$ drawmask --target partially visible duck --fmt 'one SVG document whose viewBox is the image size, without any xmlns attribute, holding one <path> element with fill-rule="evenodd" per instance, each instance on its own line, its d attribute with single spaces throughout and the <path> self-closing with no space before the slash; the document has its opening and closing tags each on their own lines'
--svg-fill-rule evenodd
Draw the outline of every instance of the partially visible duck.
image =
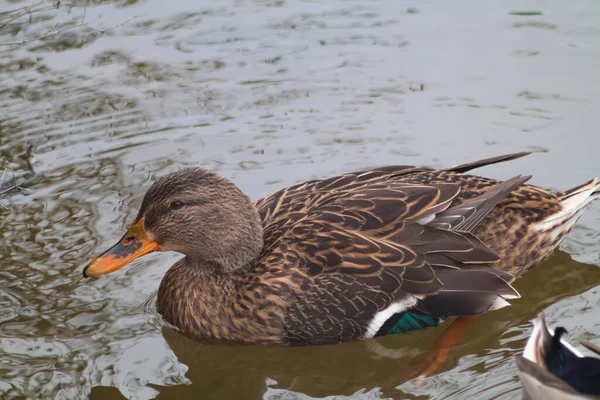
<svg viewBox="0 0 600 400">
<path fill-rule="evenodd" d="M 235 342 L 281 344 L 322 344 L 342 342 L 433 327 L 449 316 L 472 316 L 508 305 L 506 301 L 520 296 L 510 283 L 523 272 L 539 263 L 557 247 L 590 201 L 599 197 L 599 185 L 596 179 L 560 194 L 524 184 L 530 177 L 514 177 L 503 182 L 464 173 L 476 168 L 521 157 L 529 153 L 518 153 L 487 159 L 442 170 L 408 166 L 387 166 L 294 185 L 252 203 L 232 182 L 210 171 L 197 168 L 185 169 L 159 178 L 146 193 L 137 217 L 121 240 L 87 265 L 83 275 L 95 277 L 120 269 L 138 257 L 154 251 L 175 251 L 185 255 L 165 274 L 158 291 L 158 311 L 170 323 L 192 338 Z"/>
<path fill-rule="evenodd" d="M 547 326 L 543 314 L 534 320 L 534 327 L 522 356 L 517 356 L 516 361 L 523 387 L 523 399 L 570 400 L 600 399 L 600 348 L 587 341 L 581 341 L 585 346 L 594 353 L 597 357 L 585 357 L 562 337 L 567 331 L 561 327 L 556 328 L 553 333 Z"/>
</svg>

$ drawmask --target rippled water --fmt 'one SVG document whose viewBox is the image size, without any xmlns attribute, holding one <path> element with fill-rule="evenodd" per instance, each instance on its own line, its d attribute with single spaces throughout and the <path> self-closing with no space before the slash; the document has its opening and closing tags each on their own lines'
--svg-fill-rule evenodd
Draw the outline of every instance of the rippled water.
<svg viewBox="0 0 600 400">
<path fill-rule="evenodd" d="M 593 204 L 558 252 L 515 284 L 524 297 L 510 307 L 482 316 L 450 355 L 438 374 L 421 382 L 404 382 L 404 376 L 420 363 L 443 327 L 406 335 L 318 348 L 231 347 L 193 343 L 163 325 L 152 304 L 161 277 L 178 256 L 171 254 L 149 256 L 121 272 L 92 281 L 81 279 L 81 266 L 116 239 L 136 213 L 145 189 L 156 176 L 187 166 L 204 166 L 229 177 L 254 199 L 295 182 L 388 163 L 443 167 L 513 151 L 532 150 L 537 153 L 521 160 L 482 169 L 480 173 L 499 178 L 532 173 L 534 185 L 564 190 L 599 174 L 600 120 L 600 3 L 592 0 L 569 4 L 560 1 L 450 2 L 365 0 L 353 1 L 232 0 L 228 1 L 161 0 L 81 1 L 49 8 L 50 2 L 0 0 L 0 12 L 36 5 L 16 19 L 0 13 L 0 157 L 6 159 L 28 190 L 1 197 L 0 221 L 0 398 L 225 398 L 304 399 L 335 396 L 359 399 L 402 398 L 517 398 L 521 394 L 513 356 L 521 352 L 531 328 L 530 319 L 544 310 L 551 324 L 561 323 L 573 335 L 600 342 L 600 204 Z M 29 145 L 32 149 L 33 180 L 27 166 Z"/>
</svg>

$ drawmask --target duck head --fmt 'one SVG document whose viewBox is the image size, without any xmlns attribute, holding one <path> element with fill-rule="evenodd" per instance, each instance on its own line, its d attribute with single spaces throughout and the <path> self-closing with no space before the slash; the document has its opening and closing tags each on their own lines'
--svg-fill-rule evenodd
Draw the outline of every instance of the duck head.
<svg viewBox="0 0 600 400">
<path fill-rule="evenodd" d="M 116 244 L 94 259 L 83 270 L 84 277 L 95 277 L 118 270 L 140 257 L 153 251 L 174 251 L 185 255 L 186 264 L 196 269 L 201 273 L 230 272 L 238 270 L 252 263 L 259 255 L 263 246 L 263 237 L 262 224 L 259 214 L 247 196 L 230 181 L 212 172 L 198 168 L 189 168 L 159 178 L 150 188 L 146 194 L 134 223 L 130 225 L 126 233 Z"/>
</svg>

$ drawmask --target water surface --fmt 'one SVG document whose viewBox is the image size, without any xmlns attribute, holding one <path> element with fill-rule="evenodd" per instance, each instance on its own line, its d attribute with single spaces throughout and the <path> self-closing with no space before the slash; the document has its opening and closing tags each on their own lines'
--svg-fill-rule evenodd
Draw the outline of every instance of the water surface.
<svg viewBox="0 0 600 400">
<path fill-rule="evenodd" d="M 403 1 L 169 0 L 78 1 L 50 8 L 37 2 L 0 0 L 0 12 L 38 4 L 15 21 L 0 13 L 0 154 L 29 187 L 1 198 L 0 219 L 0 398 L 252 398 L 275 399 L 345 398 L 519 398 L 520 388 L 513 356 L 520 353 L 531 330 L 530 319 L 543 310 L 550 324 L 563 324 L 573 335 L 600 343 L 600 204 L 593 204 L 564 244 L 549 260 L 517 281 L 516 287 L 524 296 L 509 307 L 479 318 L 436 375 L 421 382 L 404 382 L 404 377 L 422 361 L 444 327 L 401 336 L 313 348 L 232 347 L 194 343 L 164 326 L 154 308 L 154 295 L 163 274 L 178 257 L 174 254 L 154 254 L 115 274 L 95 280 L 82 280 L 81 267 L 118 238 L 136 213 L 144 193 L 155 177 L 188 166 L 207 167 L 233 180 L 254 199 L 294 183 L 363 168 L 393 163 L 445 167 L 494 155 L 527 150 L 536 152 L 527 158 L 481 169 L 481 173 L 501 180 L 519 174 L 533 174 L 532 184 L 564 191 L 599 174 L 600 116 L 600 3 L 590 0 L 573 5 L 558 1 L 458 2 Z M 26 152 L 31 145 L 34 179 L 28 173 Z"/>
</svg>

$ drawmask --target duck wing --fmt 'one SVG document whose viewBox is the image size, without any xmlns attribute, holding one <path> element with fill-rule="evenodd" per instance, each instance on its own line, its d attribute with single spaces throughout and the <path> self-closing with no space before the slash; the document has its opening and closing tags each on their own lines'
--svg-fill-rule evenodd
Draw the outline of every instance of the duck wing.
<svg viewBox="0 0 600 400">
<path fill-rule="evenodd" d="M 490 264 L 498 261 L 497 255 L 470 233 L 488 212 L 511 191 L 529 178 L 516 177 L 500 184 L 482 195 L 450 208 L 452 201 L 461 191 L 460 185 L 449 183 L 423 185 L 391 180 L 375 181 L 350 188 L 324 191 L 317 196 L 312 196 L 277 226 L 278 235 L 266 249 L 261 262 L 270 270 L 269 265 L 278 265 L 286 271 L 287 287 L 292 294 L 287 305 L 285 328 L 290 342 L 322 344 L 378 335 L 387 321 L 410 310 L 415 310 L 411 317 L 417 317 L 419 327 L 429 326 L 450 315 L 474 315 L 508 303 L 504 299 L 518 297 L 518 293 L 506 282 L 513 277 L 494 269 Z M 282 280 L 281 273 L 265 274 L 265 279 Z"/>
</svg>

